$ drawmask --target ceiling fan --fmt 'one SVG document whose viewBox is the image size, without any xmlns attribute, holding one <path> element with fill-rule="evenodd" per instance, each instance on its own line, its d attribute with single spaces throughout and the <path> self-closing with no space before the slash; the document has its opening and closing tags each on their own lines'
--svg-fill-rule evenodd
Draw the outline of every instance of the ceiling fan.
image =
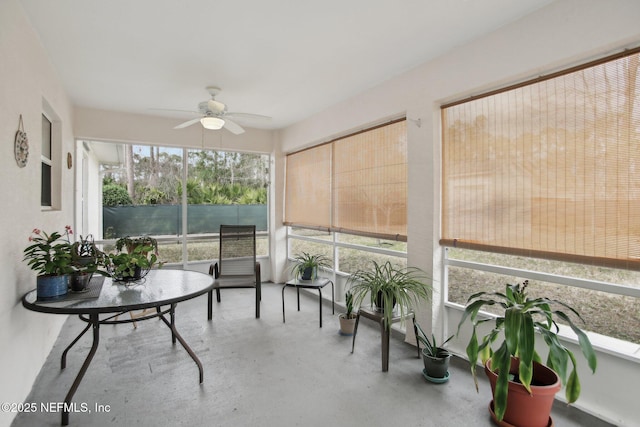
<svg viewBox="0 0 640 427">
<path fill-rule="evenodd" d="M 174 129 L 180 129 L 185 128 L 199 122 L 205 129 L 218 130 L 224 128 L 237 135 L 242 134 L 245 130 L 231 118 L 246 119 L 251 119 L 270 120 L 271 117 L 255 114 L 232 112 L 228 112 L 225 104 L 214 98 L 221 92 L 220 88 L 213 86 L 209 86 L 205 89 L 211 94 L 211 99 L 198 103 L 198 111 L 192 111 L 201 116 L 182 123 L 174 127 Z M 182 110 L 173 110 L 177 112 Z"/>
</svg>

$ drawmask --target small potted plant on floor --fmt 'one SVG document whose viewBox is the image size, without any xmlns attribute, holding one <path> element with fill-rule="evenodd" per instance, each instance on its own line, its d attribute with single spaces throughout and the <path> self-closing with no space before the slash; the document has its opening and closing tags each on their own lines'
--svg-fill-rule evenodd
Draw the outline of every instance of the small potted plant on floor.
<svg viewBox="0 0 640 427">
<path fill-rule="evenodd" d="M 355 325 L 356 315 L 353 311 L 353 295 L 351 292 L 347 291 L 345 295 L 346 313 L 342 313 L 339 315 L 340 329 L 340 334 L 349 336 L 353 335 Z"/>
<path fill-rule="evenodd" d="M 332 269 L 332 264 L 330 259 L 324 255 L 320 254 L 310 254 L 306 252 L 302 252 L 294 257 L 294 263 L 291 268 L 293 274 L 296 279 L 305 280 L 315 280 L 317 277 L 319 268 Z"/>
<path fill-rule="evenodd" d="M 527 294 L 528 280 L 520 284 L 507 284 L 504 292 L 480 292 L 470 296 L 458 328 L 469 319 L 473 327 L 472 334 L 466 349 L 477 390 L 476 364 L 480 357 L 492 387 L 493 399 L 488 409 L 495 421 L 515 425 L 546 426 L 551 422 L 550 413 L 555 394 L 561 387 L 561 382 L 565 385 L 567 403 L 573 403 L 579 398 L 580 386 L 574 353 L 563 345 L 558 335 L 559 329 L 555 319 L 561 320 L 571 328 L 578 338 L 578 343 L 591 371 L 595 373 L 597 362 L 595 353 L 587 335 L 575 325 L 571 316 L 583 321 L 578 312 L 563 302 L 542 297 L 530 298 Z M 485 306 L 499 306 L 504 310 L 500 316 L 488 318 L 478 318 L 479 310 Z M 549 351 L 545 366 L 535 348 L 535 338 L 537 334 L 541 336 Z M 492 329 L 481 338 L 478 337 L 478 327 L 486 323 L 493 325 Z M 567 377 L 569 360 L 573 366 Z M 492 346 L 497 340 L 498 347 L 495 351 Z"/>
<path fill-rule="evenodd" d="M 424 346 L 422 352 L 424 368 L 423 375 L 429 381 L 436 383 L 442 383 L 447 381 L 449 377 L 449 363 L 451 355 L 444 347 L 455 335 L 449 337 L 438 347 L 434 334 L 429 338 L 418 323 L 414 323 L 414 330 L 417 338 Z"/>
<path fill-rule="evenodd" d="M 369 269 L 358 270 L 349 277 L 348 282 L 349 290 L 353 295 L 355 306 L 360 306 L 367 297 L 376 308 L 383 313 L 384 328 L 389 329 L 395 314 L 393 308 L 398 307 L 399 315 L 403 318 L 416 306 L 421 302 L 429 301 L 431 297 L 431 285 L 427 283 L 428 279 L 422 270 L 414 267 L 408 267 L 404 268 L 395 266 L 388 261 L 382 264 L 372 261 L 373 267 Z"/>
</svg>

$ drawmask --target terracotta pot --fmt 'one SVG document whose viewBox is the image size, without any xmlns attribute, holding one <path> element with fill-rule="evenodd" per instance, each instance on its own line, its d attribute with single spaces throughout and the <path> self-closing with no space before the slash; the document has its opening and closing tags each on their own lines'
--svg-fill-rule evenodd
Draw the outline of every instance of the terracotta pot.
<svg viewBox="0 0 640 427">
<path fill-rule="evenodd" d="M 498 422 L 492 410 L 493 406 L 492 400 L 489 409 L 493 419 L 498 425 L 524 427 L 546 427 L 552 425 L 550 415 L 555 395 L 561 389 L 561 382 L 557 374 L 549 368 L 534 361 L 533 370 L 533 378 L 531 384 L 532 395 L 530 395 L 521 383 L 510 381 L 507 399 L 507 408 L 502 422 Z M 490 370 L 490 359 L 485 365 L 485 372 L 490 382 L 493 394 L 498 375 Z M 512 357 L 511 362 L 510 373 L 518 375 L 519 359 Z"/>
<path fill-rule="evenodd" d="M 339 316 L 340 328 L 340 334 L 349 336 L 353 335 L 354 331 L 356 318 L 355 316 L 351 318 L 346 318 L 346 314 L 340 314 Z"/>
</svg>

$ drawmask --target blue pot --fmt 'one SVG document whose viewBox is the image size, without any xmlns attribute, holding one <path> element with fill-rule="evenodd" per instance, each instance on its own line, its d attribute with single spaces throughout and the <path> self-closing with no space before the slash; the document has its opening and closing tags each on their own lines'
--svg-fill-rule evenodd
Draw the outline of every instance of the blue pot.
<svg viewBox="0 0 640 427">
<path fill-rule="evenodd" d="M 37 299 L 40 300 L 53 299 L 61 297 L 67 294 L 69 283 L 69 275 L 58 275 L 56 276 L 37 276 Z"/>
</svg>

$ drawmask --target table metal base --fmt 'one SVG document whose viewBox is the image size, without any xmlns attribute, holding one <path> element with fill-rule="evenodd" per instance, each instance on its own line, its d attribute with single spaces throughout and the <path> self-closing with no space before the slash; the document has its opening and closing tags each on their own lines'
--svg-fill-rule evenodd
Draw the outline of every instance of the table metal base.
<svg viewBox="0 0 640 427">
<path fill-rule="evenodd" d="M 196 364 L 199 370 L 199 382 L 203 383 L 203 367 L 201 362 L 193 351 L 178 332 L 175 326 L 175 310 L 176 304 L 171 304 L 170 307 L 163 310 L 161 307 L 156 307 L 156 313 L 151 314 L 133 319 L 120 320 L 114 319 L 118 316 L 126 312 L 116 314 L 100 320 L 98 313 L 93 313 L 88 316 L 80 314 L 79 319 L 88 323 L 88 324 L 63 352 L 61 358 L 61 369 L 65 369 L 67 353 L 89 329 L 93 329 L 93 340 L 92 345 L 78 373 L 65 398 L 62 414 L 61 425 L 69 425 L 69 412 L 68 410 L 71 406 L 71 401 L 85 374 L 96 352 L 99 342 L 99 335 L 100 325 L 105 324 L 117 324 L 128 323 L 155 318 L 159 318 L 171 330 L 173 346 L 178 341 L 187 352 Z M 166 319 L 165 314 L 169 314 L 170 320 Z"/>
</svg>

